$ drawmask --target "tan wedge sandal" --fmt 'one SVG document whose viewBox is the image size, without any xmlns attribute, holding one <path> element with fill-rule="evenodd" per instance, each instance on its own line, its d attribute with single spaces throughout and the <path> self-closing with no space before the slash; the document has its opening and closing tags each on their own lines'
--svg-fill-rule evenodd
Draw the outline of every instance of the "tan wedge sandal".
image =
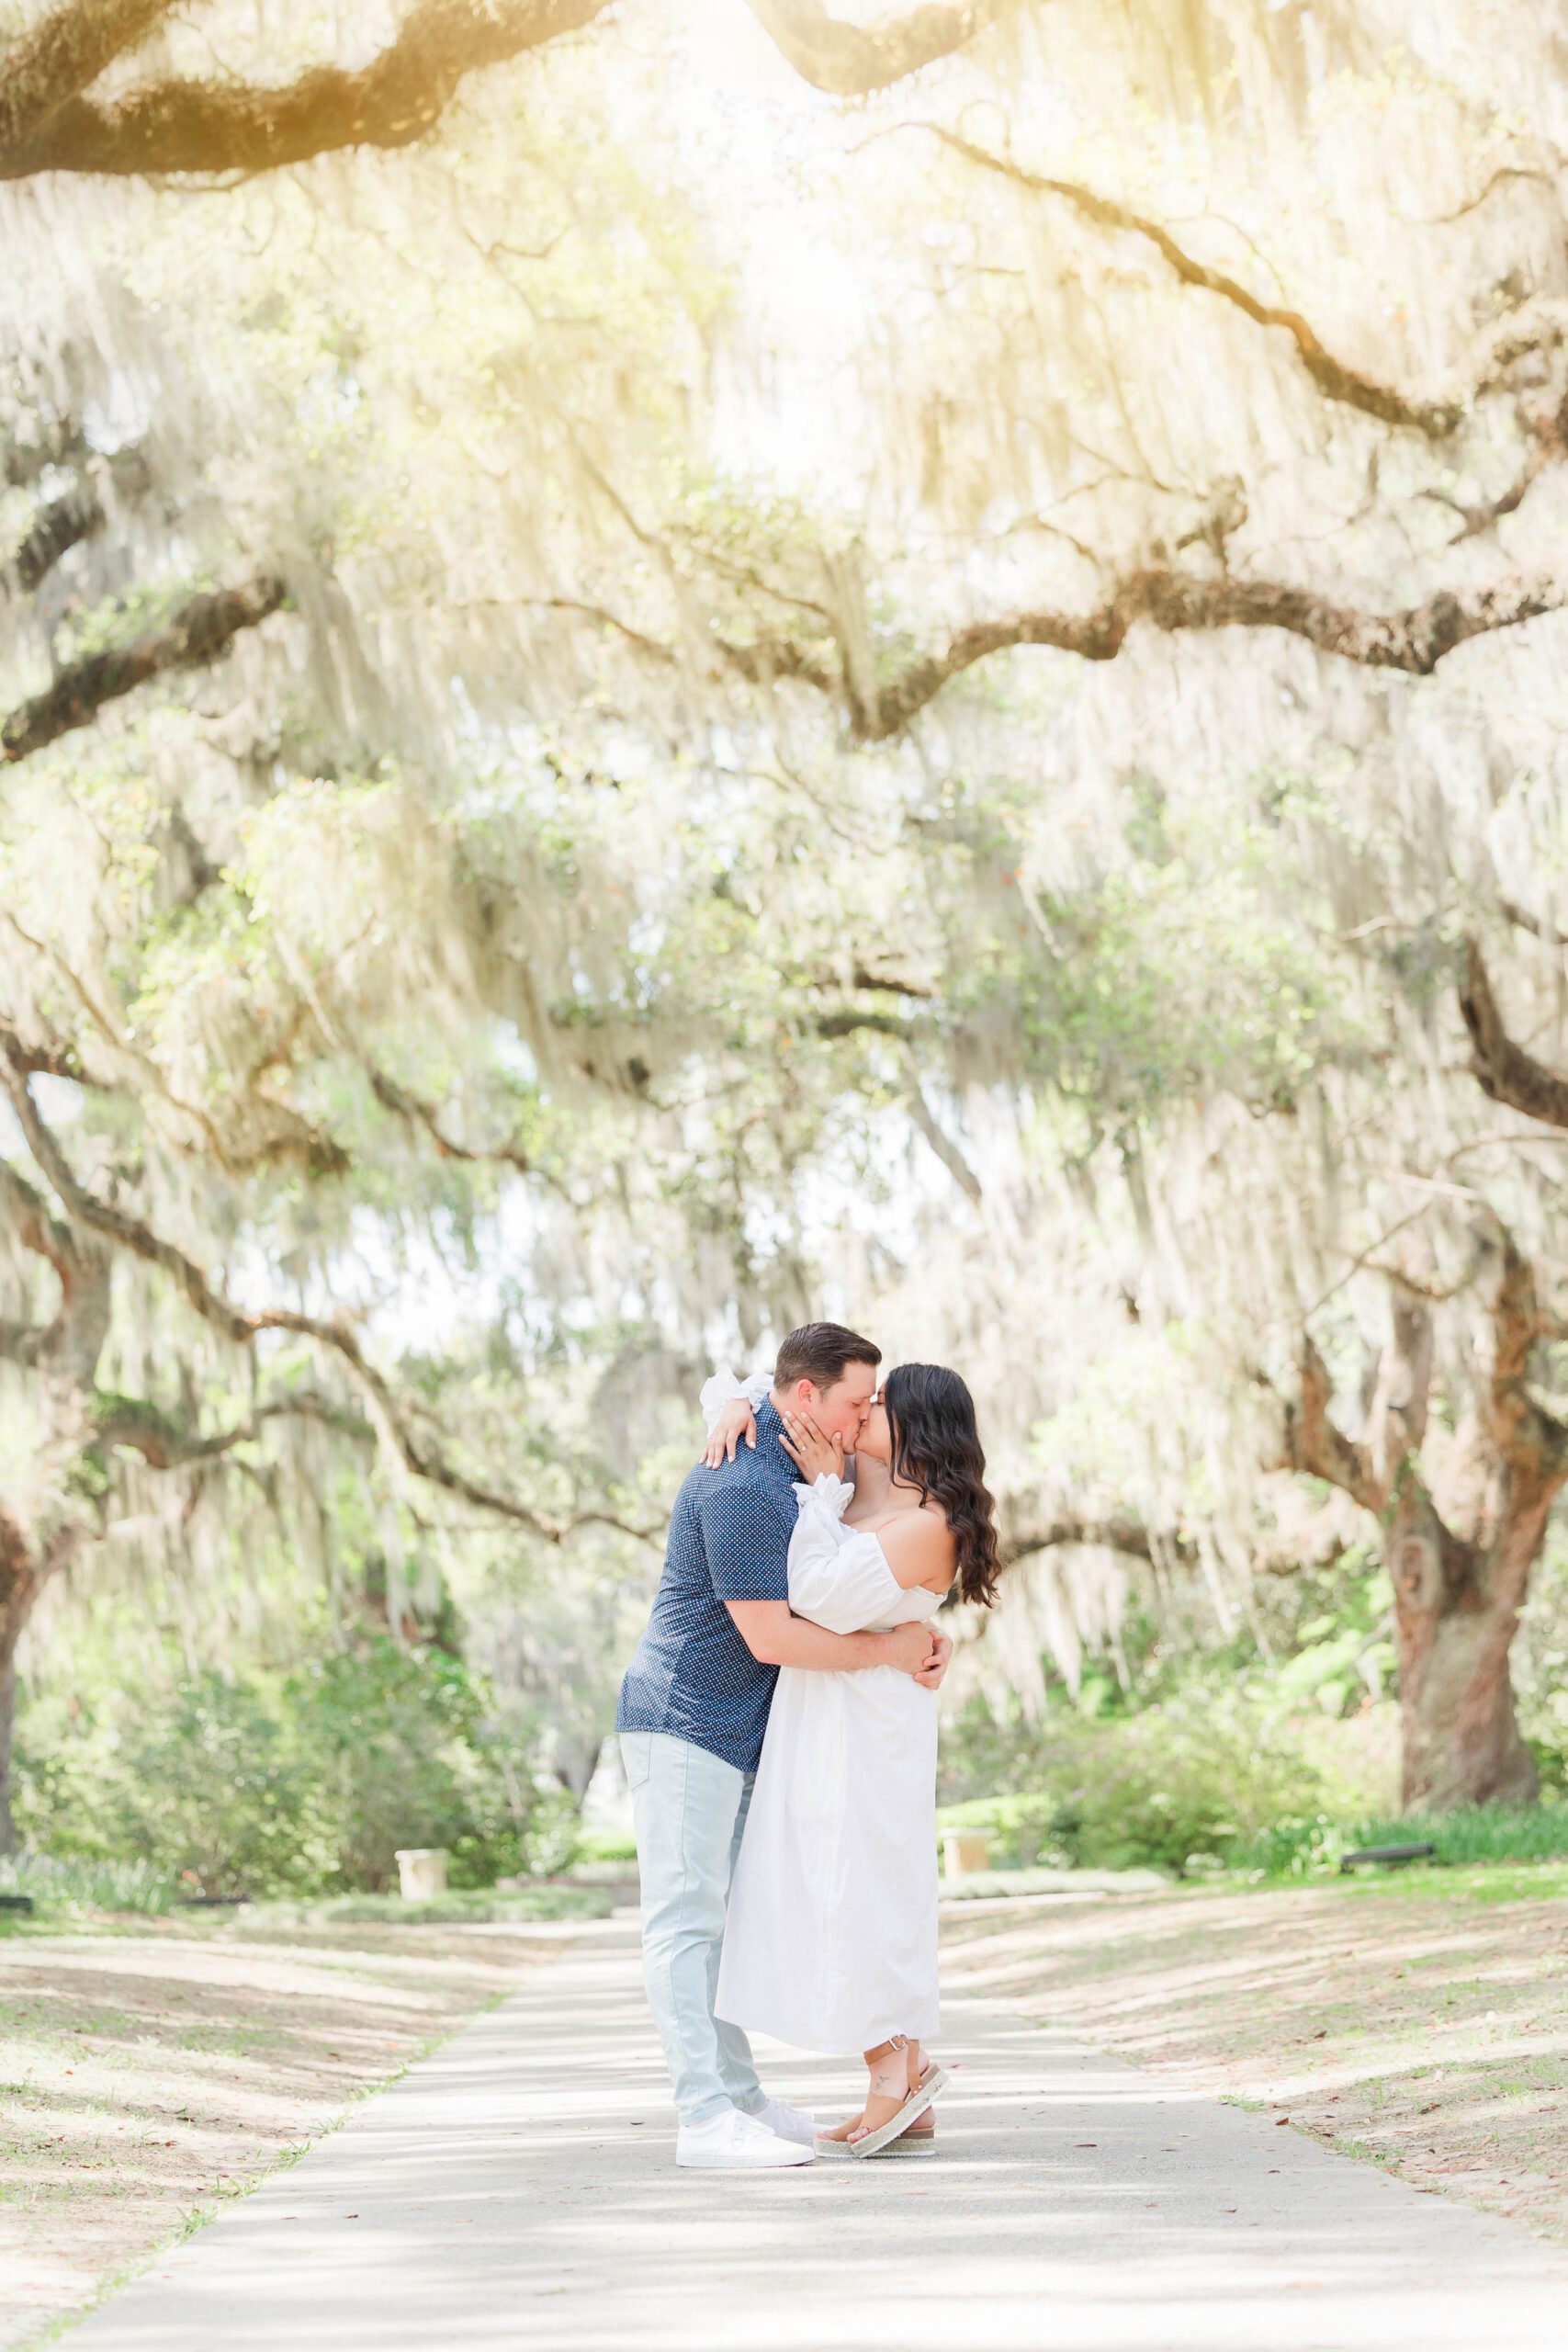
<svg viewBox="0 0 1568 2352">
<path fill-rule="evenodd" d="M 946 2070 L 934 2061 L 922 2074 L 917 2086 L 909 2089 L 896 2110 L 878 2125 L 850 2138 L 846 2143 L 852 2157 L 870 2158 L 900 2141 L 944 2090 L 950 2079 Z M 889 2052 L 908 2053 L 908 2046 L 907 2037 L 894 2036 L 886 2046 Z M 878 2093 L 874 2089 L 874 2096 L 892 2097 L 890 2090 Z"/>
<path fill-rule="evenodd" d="M 894 2139 L 884 2143 L 881 2154 L 919 2154 L 936 2145 L 936 2114 L 931 2111 L 931 2100 L 946 2089 L 952 2076 L 935 2061 L 929 2061 L 919 2073 L 919 2080 L 909 2091 L 909 2098 L 890 2121 L 898 2121 L 898 2113 L 909 2117 Z M 865 2108 L 832 2131 L 818 2131 L 815 2145 L 819 2157 L 853 2157 L 860 2143 L 850 2137 L 865 2120 Z"/>
</svg>

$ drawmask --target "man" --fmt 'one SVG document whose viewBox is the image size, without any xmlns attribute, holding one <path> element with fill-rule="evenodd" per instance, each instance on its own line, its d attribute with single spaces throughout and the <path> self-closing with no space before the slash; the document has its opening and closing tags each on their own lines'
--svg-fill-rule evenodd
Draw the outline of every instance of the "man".
<svg viewBox="0 0 1568 2352">
<path fill-rule="evenodd" d="M 633 1803 L 642 1890 L 645 1984 L 674 2086 L 679 2120 L 676 2164 L 694 2168 L 750 2169 L 805 2164 L 814 2155 L 815 2119 L 762 2093 L 745 2033 L 713 2016 L 727 1901 L 778 1668 L 783 1665 L 840 1673 L 890 1664 L 933 1689 L 943 1677 L 952 1645 L 927 1624 L 906 1624 L 887 1633 L 837 1635 L 789 1612 L 786 1555 L 795 1522 L 795 1467 L 781 1443 L 781 1408 L 806 1415 L 852 1453 L 871 1406 L 881 1351 L 843 1326 L 817 1322 L 792 1332 L 778 1351 L 772 1393 L 758 1409 L 756 1444 L 714 1470 L 699 1464 L 685 1479 L 674 1506 L 663 1573 L 650 1619 L 624 1681 L 616 1722 Z"/>
</svg>

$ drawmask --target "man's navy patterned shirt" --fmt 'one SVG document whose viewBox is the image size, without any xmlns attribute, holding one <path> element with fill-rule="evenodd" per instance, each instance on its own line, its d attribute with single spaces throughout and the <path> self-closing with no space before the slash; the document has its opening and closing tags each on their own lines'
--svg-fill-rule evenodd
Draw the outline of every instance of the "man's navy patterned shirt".
<svg viewBox="0 0 1568 2352">
<path fill-rule="evenodd" d="M 743 1771 L 752 1771 L 759 1759 L 778 1668 L 756 1660 L 734 1626 L 726 1600 L 788 1600 L 787 1552 L 796 1521 L 795 1467 L 779 1442 L 783 1424 L 770 1401 L 757 1410 L 757 1451 L 739 1444 L 735 1462 L 712 1470 L 700 1464 L 688 1474 L 674 1504 L 664 1570 L 650 1618 L 622 1685 L 616 1730 L 667 1733 L 705 1749 Z"/>
</svg>

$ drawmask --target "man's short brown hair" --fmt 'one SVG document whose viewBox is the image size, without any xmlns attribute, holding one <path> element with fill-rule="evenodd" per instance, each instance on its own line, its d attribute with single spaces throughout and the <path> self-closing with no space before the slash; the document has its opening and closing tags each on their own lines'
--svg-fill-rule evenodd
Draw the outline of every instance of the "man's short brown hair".
<svg viewBox="0 0 1568 2352">
<path fill-rule="evenodd" d="M 840 1382 L 849 1363 L 864 1363 L 874 1367 L 881 1363 L 881 1351 L 870 1341 L 843 1326 L 829 1322 L 814 1322 L 792 1330 L 779 1347 L 775 1366 L 774 1385 L 783 1391 L 806 1379 L 823 1391 Z"/>
</svg>

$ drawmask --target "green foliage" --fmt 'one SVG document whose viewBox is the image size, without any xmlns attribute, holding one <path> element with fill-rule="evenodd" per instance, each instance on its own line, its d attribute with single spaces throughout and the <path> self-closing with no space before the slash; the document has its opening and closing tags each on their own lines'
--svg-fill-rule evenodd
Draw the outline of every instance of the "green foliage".
<svg viewBox="0 0 1568 2352">
<path fill-rule="evenodd" d="M 261 1685 L 209 1669 L 180 1683 L 164 1706 L 121 1707 L 109 1698 L 102 1712 L 47 1710 L 25 1718 L 18 1747 L 18 1825 L 28 1845 L 62 1860 L 108 1866 L 136 1859 L 187 1892 L 219 1894 L 312 1883 L 326 1864 L 328 1851 L 311 1804 L 310 1763 Z"/>
<path fill-rule="evenodd" d="M 1380 1798 L 1380 1737 L 1359 1738 L 1380 1724 L 1375 1693 L 1393 1679 L 1386 1652 L 1387 1579 L 1354 1566 L 1303 1574 L 1274 1602 L 1283 1657 L 1268 1664 L 1248 1645 L 1175 1660 L 1129 1640 L 1130 1686 L 1089 1663 L 1075 1701 L 1058 1685 L 1046 1718 L 1033 1725 L 974 1701 L 944 1739 L 942 1827 L 984 1829 L 998 1869 L 1158 1867 L 1185 1876 L 1228 1870 L 1255 1878 L 1297 1880 L 1335 1873 L 1345 1853 L 1372 1846 L 1431 1842 L 1438 1866 L 1540 1864 L 1568 1856 L 1568 1771 L 1561 1750 L 1540 1738 L 1532 1741 L 1547 1802 L 1528 1810 L 1474 1806 L 1438 1815 L 1402 1815 Z"/>
<path fill-rule="evenodd" d="M 1091 1718 L 1066 1710 L 1026 1734 L 1014 1725 L 1010 1762 L 1014 1786 L 1004 1795 L 969 1801 L 943 1811 L 944 1822 L 987 1828 L 994 1837 L 996 1859 L 1005 1866 L 1126 1869 L 1151 1866 L 1183 1875 L 1195 1861 L 1224 1857 L 1239 1838 L 1256 1836 L 1282 1815 L 1309 1811 L 1322 1788 L 1318 1769 L 1279 1718 L 1240 1687 L 1198 1682 L 1131 1715 Z M 1006 1726 L 983 1727 L 972 1718 L 968 1733 L 998 1756 L 1007 1741 Z"/>
<path fill-rule="evenodd" d="M 976 1696 L 943 1735 L 942 1760 L 943 1823 L 986 1829 L 998 1867 L 1156 1867 L 1186 1874 L 1228 1867 L 1238 1851 L 1252 1857 L 1247 1867 L 1284 1869 L 1321 1826 L 1371 1817 L 1390 1805 L 1394 1729 L 1387 1696 L 1393 1680 L 1387 1577 L 1356 1553 L 1331 1566 L 1268 1580 L 1259 1592 L 1256 1623 L 1222 1645 L 1178 1650 L 1145 1610 L 1128 1610 L 1115 1662 L 1103 1651 L 1084 1657 L 1075 1690 L 1047 1670 L 1048 1712 L 1032 1724 L 1017 1709 L 995 1711 Z"/>
<path fill-rule="evenodd" d="M 1273 1877 L 1299 1878 L 1337 1869 L 1344 1855 L 1365 1848 L 1427 1842 L 1435 1846 L 1434 1864 L 1457 1867 L 1485 1862 L 1533 1862 L 1568 1858 L 1568 1804 L 1551 1804 L 1530 1808 L 1466 1807 L 1438 1815 L 1368 1816 L 1348 1822 L 1319 1814 L 1308 1817 L 1282 1819 L 1252 1837 L 1235 1842 L 1224 1855 L 1227 1867 Z"/>
<path fill-rule="evenodd" d="M 316 1817 L 309 1755 L 256 1687 L 209 1669 L 182 1687 L 169 1713 L 154 1717 L 128 1739 L 122 1751 L 123 1769 L 109 1797 L 111 1834 L 118 1849 L 143 1853 L 155 1866 L 176 1872 L 197 1891 L 216 1896 L 310 1881 L 326 1861 L 324 1825 Z"/>
<path fill-rule="evenodd" d="M 1049 1794 L 1018 1792 L 989 1798 L 974 1799 L 942 1807 L 938 1815 L 939 1834 L 947 1830 L 970 1830 L 986 1833 L 989 1840 L 992 1864 L 999 1870 L 1031 1869 L 1040 1865 L 1062 1867 L 1065 1857 L 1053 1834 L 1056 1800 Z"/>
<path fill-rule="evenodd" d="M 607 1916 L 613 1905 L 612 1894 L 601 1887 L 557 1884 L 546 1882 L 512 1890 L 453 1890 L 444 1896 L 412 1903 L 394 1894 L 351 1894 L 313 1900 L 283 1899 L 265 1904 L 254 1916 L 281 1924 L 310 1925 L 345 1922 L 402 1926 L 591 1918 Z"/>
<path fill-rule="evenodd" d="M 434 1648 L 403 1650 L 383 1634 L 320 1654 L 288 1675 L 199 1673 L 180 1682 L 166 1702 L 134 1711 L 108 1692 L 96 1711 L 40 1710 L 26 1718 L 18 1756 L 18 1822 L 29 1846 L 78 1867 L 138 1864 L 187 1893 L 272 1894 L 385 1889 L 396 1884 L 398 1847 L 447 1847 L 455 1889 L 488 1887 L 498 1877 L 565 1868 L 576 1846 L 576 1807 L 563 1791 L 542 1788 L 491 1721 L 486 1687 L 458 1661 Z"/>
<path fill-rule="evenodd" d="M 578 1852 L 580 1860 L 590 1864 L 636 1863 L 636 1839 L 627 1833 L 592 1832 L 584 1835 L 580 1840 Z"/>
<path fill-rule="evenodd" d="M 1310 1703 L 1327 1715 L 1338 1716 L 1395 1687 L 1395 1653 L 1388 1619 L 1393 1596 L 1385 1575 L 1380 1572 L 1362 1577 L 1340 1597 L 1337 1606 L 1304 1617 L 1295 1629 L 1293 1652 L 1270 1678 L 1275 1694 L 1288 1705 Z"/>
<path fill-rule="evenodd" d="M 301 1750 L 318 1766 L 317 1803 L 327 1810 L 333 1831 L 332 1877 L 345 1886 L 379 1890 L 395 1883 L 397 1848 L 447 1846 L 456 1884 L 476 1885 L 522 1867 L 524 1819 L 509 1808 L 499 1758 L 482 1741 L 482 1697 L 462 1665 L 436 1650 L 405 1652 L 383 1636 L 355 1649 L 327 1653 L 291 1679 L 285 1694 L 296 1723 Z"/>
<path fill-rule="evenodd" d="M 70 1915 L 131 1911 L 160 1917 L 174 1909 L 180 1891 L 176 1881 L 144 1860 L 120 1860 L 57 1858 L 26 1852 L 0 1860 L 0 1892 L 30 1895 L 39 1912 Z"/>
<path fill-rule="evenodd" d="M 1150 1709 L 1122 1724 L 1087 1735 L 1069 1763 L 1053 1825 L 1053 1838 L 1075 1866 L 1119 1868 L 1151 1865 L 1183 1872 L 1195 1856 L 1223 1856 L 1239 1835 L 1253 1833 L 1314 1792 L 1317 1776 L 1305 1756 L 1280 1736 L 1267 1715 L 1243 1694 L 1216 1689 Z"/>
</svg>

